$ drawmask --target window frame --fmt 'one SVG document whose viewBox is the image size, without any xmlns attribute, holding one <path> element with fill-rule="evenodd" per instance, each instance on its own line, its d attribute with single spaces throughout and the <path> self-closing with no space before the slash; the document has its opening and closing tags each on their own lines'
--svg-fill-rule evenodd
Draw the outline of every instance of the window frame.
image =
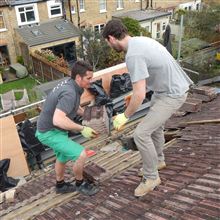
<svg viewBox="0 0 220 220">
<path fill-rule="evenodd" d="M 52 18 L 64 16 L 63 15 L 62 3 L 60 2 L 55 1 L 57 0 L 49 0 L 51 1 L 47 1 L 48 15 L 49 18 Z M 53 15 L 51 12 L 53 11 L 51 10 L 58 10 L 56 9 L 60 9 L 60 13 L 58 14 Z M 57 7 L 59 8 L 53 9 L 51 8 L 53 7 Z"/>
<path fill-rule="evenodd" d="M 15 6 L 16 16 L 18 24 L 18 26 L 28 25 L 31 24 L 38 23 L 39 21 L 39 17 L 37 4 L 35 3 L 31 4 L 29 4 L 23 5 Z M 27 21 L 27 18 L 25 22 L 22 22 L 21 20 L 21 16 L 19 16 L 23 13 L 19 12 L 20 7 L 21 8 L 27 8 L 29 7 L 33 7 L 34 17 L 35 15 L 35 20 L 33 21 Z M 26 12 L 25 10 L 24 14 Z"/>
<path fill-rule="evenodd" d="M 94 32 L 96 32 L 95 27 L 98 27 L 98 32 L 96 33 L 102 33 L 100 32 L 104 29 L 105 25 L 104 23 L 99 23 L 101 24 L 97 24 L 93 26 Z M 101 26 L 102 26 L 102 27 L 101 28 Z"/>
<path fill-rule="evenodd" d="M 0 32 L 6 31 L 7 30 L 5 20 L 3 11 L 0 10 L 0 17 L 2 17 L 2 22 L 4 26 L 2 29 L 0 26 Z"/>
<path fill-rule="evenodd" d="M 81 12 L 85 12 L 85 0 L 79 0 L 79 11 Z M 83 8 L 80 7 L 83 6 Z"/>
<path fill-rule="evenodd" d="M 116 5 L 116 10 L 120 10 L 124 9 L 124 1 L 122 0 L 117 0 Z"/>
<path fill-rule="evenodd" d="M 107 11 L 107 1 L 105 0 L 99 0 L 99 9 L 100 13 L 108 12 Z M 104 5 L 106 7 L 103 9 L 101 9 L 101 5 Z"/>
</svg>

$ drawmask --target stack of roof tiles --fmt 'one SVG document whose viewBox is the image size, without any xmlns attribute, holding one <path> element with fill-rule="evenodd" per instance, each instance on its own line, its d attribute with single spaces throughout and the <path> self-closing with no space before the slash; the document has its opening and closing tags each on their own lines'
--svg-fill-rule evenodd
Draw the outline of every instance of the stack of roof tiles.
<svg viewBox="0 0 220 220">
<path fill-rule="evenodd" d="M 110 124 L 109 123 L 109 119 L 106 110 L 105 106 L 86 106 L 84 112 L 83 120 L 82 124 L 86 126 L 88 126 L 92 128 L 97 132 L 100 134 L 109 134 L 109 128 Z"/>
</svg>

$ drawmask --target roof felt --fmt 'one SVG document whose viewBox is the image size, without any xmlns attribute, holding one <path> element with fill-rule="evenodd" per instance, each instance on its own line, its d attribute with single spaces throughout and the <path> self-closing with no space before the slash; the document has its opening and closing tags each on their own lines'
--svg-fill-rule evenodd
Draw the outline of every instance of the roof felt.
<svg viewBox="0 0 220 220">
<path fill-rule="evenodd" d="M 171 15 L 171 13 L 170 12 L 166 12 L 154 10 L 133 10 L 131 11 L 123 12 L 119 12 L 114 14 L 113 17 L 117 18 L 121 18 L 128 17 L 132 18 L 140 22 L 141 21 L 151 20 L 152 19 L 161 17 Z"/>
<path fill-rule="evenodd" d="M 58 41 L 70 38 L 79 36 L 79 32 L 76 26 L 71 23 L 71 22 L 63 20 L 64 19 L 56 19 L 51 21 L 43 23 L 39 23 L 39 25 L 25 26 L 20 27 L 22 28 L 17 28 L 16 30 L 20 35 L 28 46 L 34 46 L 44 44 L 51 42 Z"/>
</svg>

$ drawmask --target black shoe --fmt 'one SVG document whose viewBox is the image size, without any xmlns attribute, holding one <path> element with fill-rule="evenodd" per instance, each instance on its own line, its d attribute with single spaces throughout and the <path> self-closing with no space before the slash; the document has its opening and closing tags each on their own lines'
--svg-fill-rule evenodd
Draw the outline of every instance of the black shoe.
<svg viewBox="0 0 220 220">
<path fill-rule="evenodd" d="M 76 187 L 75 184 L 72 184 L 68 182 L 65 182 L 63 186 L 58 188 L 57 186 L 56 189 L 56 193 L 68 193 L 75 192 L 76 191 Z"/>
<path fill-rule="evenodd" d="M 95 194 L 99 191 L 99 187 L 91 183 L 85 182 L 83 182 L 80 186 L 76 187 L 76 190 L 81 193 L 85 195 L 91 196 Z"/>
</svg>

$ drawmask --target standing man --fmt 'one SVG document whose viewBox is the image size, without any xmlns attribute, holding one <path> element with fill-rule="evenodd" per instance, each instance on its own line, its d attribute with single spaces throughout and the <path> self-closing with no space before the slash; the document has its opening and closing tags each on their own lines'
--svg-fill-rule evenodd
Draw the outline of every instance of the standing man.
<svg viewBox="0 0 220 220">
<path fill-rule="evenodd" d="M 151 191 L 161 183 L 158 171 L 166 166 L 164 159 L 163 148 L 165 140 L 163 131 L 165 123 L 177 109 L 179 109 L 186 99 L 189 86 L 192 82 L 164 46 L 151 38 L 143 37 L 133 37 L 129 36 L 126 28 L 120 20 L 111 20 L 106 25 L 102 34 L 109 46 L 119 52 L 123 51 L 126 52 L 126 64 L 132 81 L 133 93 L 131 97 L 130 102 L 124 113 L 118 114 L 113 121 L 114 128 L 119 131 L 123 126 L 136 111 L 143 101 L 145 97 L 147 87 L 154 92 L 151 101 L 151 106 L 148 113 L 138 125 L 134 132 L 134 140 L 141 155 L 143 163 L 143 178 L 141 182 L 134 192 L 135 196 L 139 197 L 144 195 Z"/>
<path fill-rule="evenodd" d="M 92 195 L 98 192 L 98 187 L 83 180 L 83 169 L 87 156 L 84 147 L 68 138 L 68 131 L 72 130 L 81 132 L 82 135 L 87 138 L 93 138 L 97 136 L 97 133 L 91 128 L 75 123 L 73 120 L 76 114 L 83 115 L 83 110 L 80 106 L 80 98 L 83 92 L 84 88 L 89 88 L 91 80 L 93 76 L 92 67 L 88 64 L 82 61 L 77 61 L 73 66 L 71 73 L 71 78 L 68 79 L 58 84 L 50 93 L 47 97 L 37 123 L 37 129 L 36 136 L 42 144 L 46 145 L 53 149 L 56 156 L 55 170 L 56 176 L 56 193 L 65 193 L 77 191 L 87 195 Z M 70 160 L 76 161 L 73 166 L 73 171 L 76 180 L 75 185 L 64 181 L 65 163 Z"/>
</svg>

